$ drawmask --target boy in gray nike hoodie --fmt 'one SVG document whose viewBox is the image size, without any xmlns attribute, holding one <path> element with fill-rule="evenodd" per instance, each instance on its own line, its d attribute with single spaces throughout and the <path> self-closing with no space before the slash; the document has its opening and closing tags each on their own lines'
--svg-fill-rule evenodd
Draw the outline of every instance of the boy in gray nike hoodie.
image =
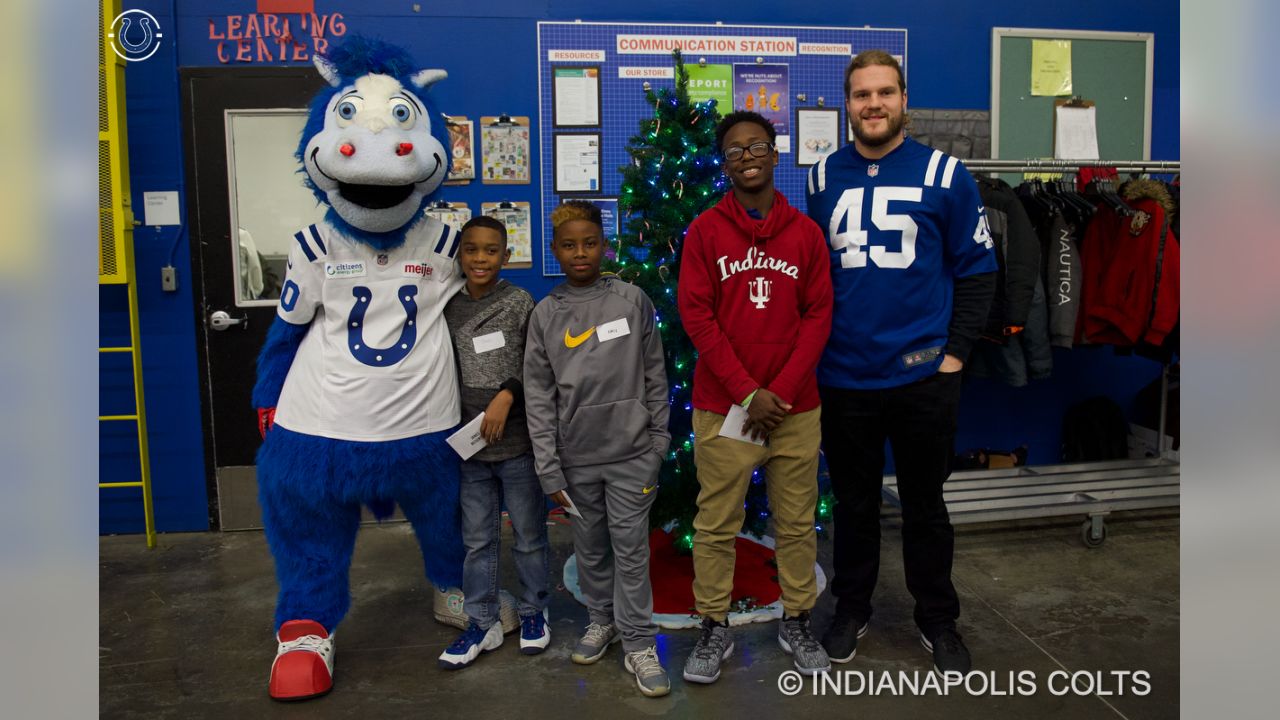
<svg viewBox="0 0 1280 720">
<path fill-rule="evenodd" d="M 600 272 L 604 241 L 599 208 L 588 203 L 572 200 L 553 211 L 553 251 L 567 278 L 536 306 L 529 321 L 524 362 L 525 405 L 536 470 L 545 493 L 565 508 L 571 500 L 583 517 L 571 521 L 581 590 L 589 610 L 590 623 L 571 656 L 574 662 L 585 665 L 598 661 L 612 642 L 622 639 L 625 670 L 634 674 L 641 693 L 650 696 L 666 695 L 670 685 L 655 653 L 656 624 L 652 621 L 652 591 L 649 579 L 648 512 L 655 498 L 658 474 L 671 438 L 667 427 L 669 408 L 663 349 L 652 303 L 641 289 Z"/>
</svg>

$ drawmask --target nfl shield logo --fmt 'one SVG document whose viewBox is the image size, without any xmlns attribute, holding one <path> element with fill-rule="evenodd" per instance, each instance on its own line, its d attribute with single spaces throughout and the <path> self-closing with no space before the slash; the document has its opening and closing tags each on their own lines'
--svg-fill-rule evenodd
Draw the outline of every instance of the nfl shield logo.
<svg viewBox="0 0 1280 720">
<path fill-rule="evenodd" d="M 385 266 L 388 262 L 388 255 L 384 254 L 379 254 L 376 259 L 378 265 Z"/>
<path fill-rule="evenodd" d="M 878 164 L 871 164 L 867 169 L 867 173 L 869 177 L 874 177 L 878 176 L 879 168 Z"/>
</svg>

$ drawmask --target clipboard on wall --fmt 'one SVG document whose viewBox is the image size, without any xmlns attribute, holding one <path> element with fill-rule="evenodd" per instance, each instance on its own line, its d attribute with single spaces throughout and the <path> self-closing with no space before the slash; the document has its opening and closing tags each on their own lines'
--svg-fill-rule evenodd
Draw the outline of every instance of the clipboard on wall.
<svg viewBox="0 0 1280 720">
<path fill-rule="evenodd" d="M 451 151 L 452 160 L 450 169 L 445 181 L 444 185 L 466 185 L 476 177 L 474 122 L 464 116 L 445 116 Z"/>
<path fill-rule="evenodd" d="M 472 212 L 465 202 L 436 201 L 428 205 L 424 212 L 451 227 L 459 229 L 472 218 Z"/>
<path fill-rule="evenodd" d="M 507 229 L 508 247 L 511 251 L 510 259 L 504 267 L 518 269 L 532 267 L 531 241 L 531 204 L 526 201 L 503 201 L 499 202 L 482 202 L 481 207 L 481 214 L 499 219 Z"/>
<path fill-rule="evenodd" d="M 1084 99 L 1077 95 L 1070 98 L 1055 99 L 1052 123 L 1054 158 L 1071 160 L 1092 159 L 1099 159 L 1097 113 L 1095 101 Z"/>
<path fill-rule="evenodd" d="M 530 124 L 528 116 L 511 116 L 505 114 L 498 116 L 481 116 L 480 121 L 482 164 L 482 184 L 530 184 Z"/>
</svg>

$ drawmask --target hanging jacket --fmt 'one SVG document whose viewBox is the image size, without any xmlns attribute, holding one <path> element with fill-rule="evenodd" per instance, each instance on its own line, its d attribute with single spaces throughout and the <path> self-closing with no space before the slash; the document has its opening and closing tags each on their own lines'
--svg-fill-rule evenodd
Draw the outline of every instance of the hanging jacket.
<svg viewBox="0 0 1280 720">
<path fill-rule="evenodd" d="M 1048 307 L 1050 340 L 1053 346 L 1069 348 L 1073 345 L 1079 311 L 1083 272 L 1079 253 L 1071 225 L 1067 223 L 1061 212 L 1054 210 L 1046 216 L 1045 221 L 1039 229 L 1043 253 L 1045 290 Z"/>
<path fill-rule="evenodd" d="M 820 228 L 775 191 L 773 206 L 764 220 L 751 218 L 732 192 L 692 222 L 683 243 L 677 292 L 680 321 L 699 354 L 694 371 L 692 405 L 697 408 L 723 414 L 758 388 L 765 387 L 791 405 L 793 414 L 815 409 L 820 404 L 815 371 L 831 330 L 832 288 L 827 244 Z"/>
<path fill-rule="evenodd" d="M 1044 379 L 1051 376 L 1053 364 L 1052 353 L 1048 332 L 1048 312 L 1041 278 L 1036 277 L 1032 305 L 1026 325 L 1022 332 L 1012 335 L 1004 345 L 984 336 L 974 346 L 973 351 L 964 367 L 964 373 L 977 377 L 996 377 L 1012 387 L 1021 387 L 1027 385 L 1030 379 Z"/>
<path fill-rule="evenodd" d="M 998 179 L 979 177 L 977 181 L 980 195 L 987 212 L 998 264 L 995 293 L 983 334 L 1003 343 L 1007 336 L 1026 326 L 1037 278 L 1040 274 L 1041 260 L 1040 241 L 1023 206 L 1008 184 Z"/>
<path fill-rule="evenodd" d="M 1126 201 L 1136 212 L 1131 216 L 1121 216 L 1104 206 L 1087 229 L 1082 256 L 1085 279 L 1080 327 L 1081 335 L 1087 342 L 1129 346 L 1144 342 L 1159 346 L 1173 328 L 1178 319 L 1180 254 L 1177 238 L 1170 228 L 1166 208 L 1171 204 L 1165 191 L 1162 196 L 1156 181 L 1144 181 L 1128 190 Z"/>
</svg>

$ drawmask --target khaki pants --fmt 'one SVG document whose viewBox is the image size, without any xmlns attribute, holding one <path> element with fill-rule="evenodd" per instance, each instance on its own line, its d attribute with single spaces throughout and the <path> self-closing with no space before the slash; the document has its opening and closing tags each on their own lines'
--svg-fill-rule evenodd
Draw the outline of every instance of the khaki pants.
<svg viewBox="0 0 1280 720">
<path fill-rule="evenodd" d="M 698 613 L 722 622 L 729 613 L 735 563 L 735 539 L 745 520 L 744 504 L 753 469 L 763 467 L 776 540 L 776 556 L 784 610 L 789 617 L 812 608 L 817 600 L 815 510 L 818 494 L 817 476 L 821 408 L 788 417 L 771 435 L 765 447 L 719 436 L 725 416 L 695 408 L 692 420 L 695 437 L 695 462 L 700 486 L 693 547 L 695 578 L 693 589 Z"/>
</svg>

